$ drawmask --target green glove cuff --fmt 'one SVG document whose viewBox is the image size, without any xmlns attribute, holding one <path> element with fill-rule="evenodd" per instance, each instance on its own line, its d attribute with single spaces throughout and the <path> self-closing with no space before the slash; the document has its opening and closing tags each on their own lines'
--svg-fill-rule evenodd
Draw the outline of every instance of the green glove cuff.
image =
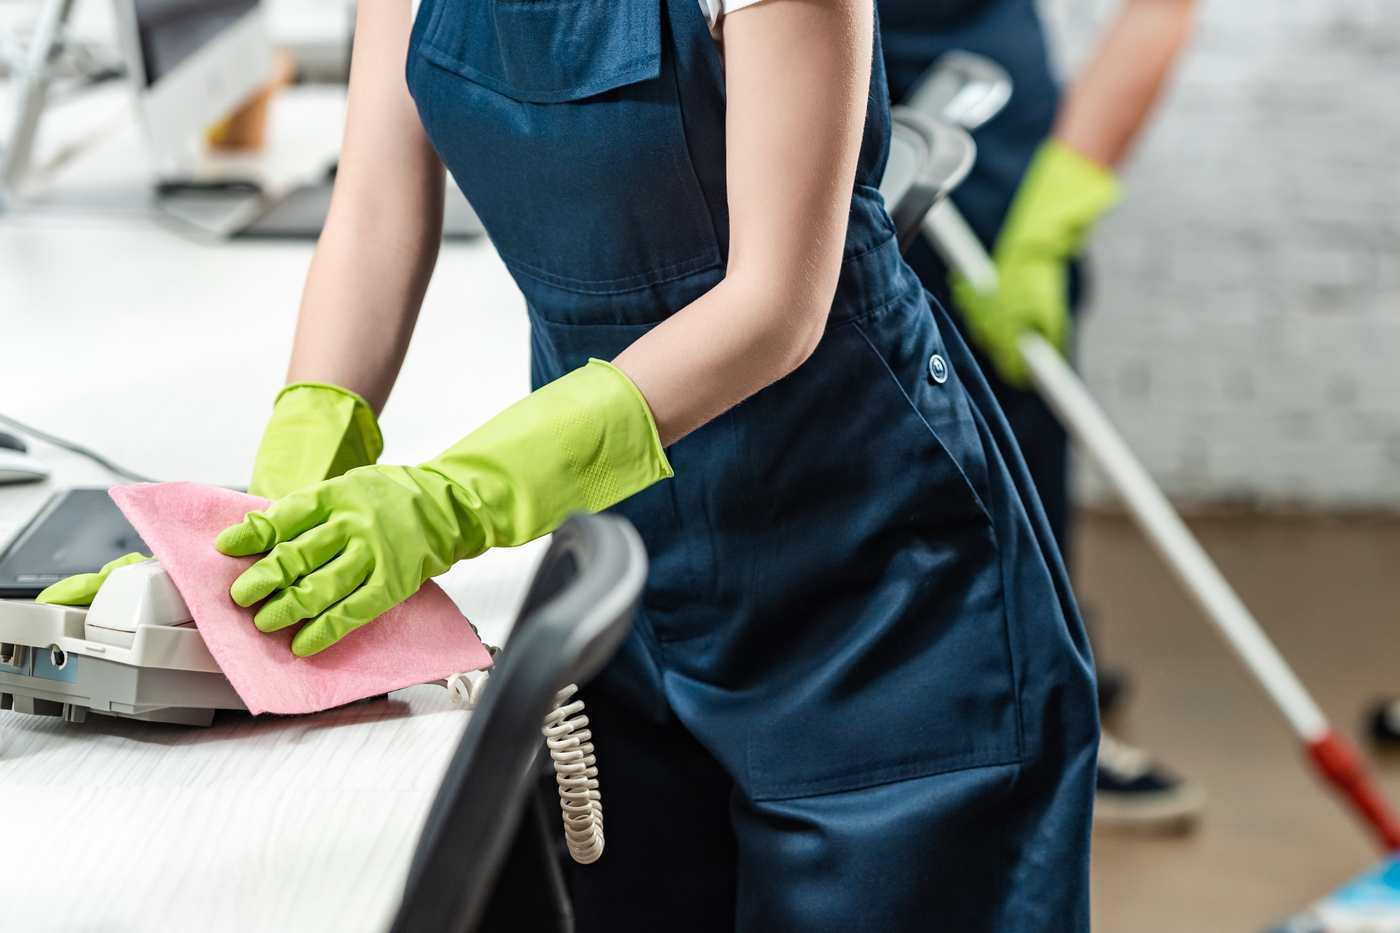
<svg viewBox="0 0 1400 933">
<path fill-rule="evenodd" d="M 626 375 L 608 363 L 595 360 L 545 386 L 496 416 L 438 457 L 417 467 L 368 465 L 284 497 L 219 533 L 214 547 L 231 557 L 270 552 L 242 573 L 229 589 L 232 599 L 242 607 L 266 600 L 253 619 L 262 631 L 278 630 L 308 619 L 293 638 L 292 651 L 301 657 L 314 654 L 413 595 L 425 580 L 491 547 L 520 545 L 557 528 L 573 512 L 606 508 L 671 474 L 647 401 Z"/>
<path fill-rule="evenodd" d="M 371 406 L 359 395 L 340 386 L 311 382 L 297 382 L 284 387 L 275 400 L 273 412 L 259 446 L 249 490 L 254 495 L 274 499 L 300 488 L 344 473 L 351 469 L 376 462 L 383 449 L 382 436 Z"/>
<path fill-rule="evenodd" d="M 482 541 L 466 541 L 458 559 L 474 556 L 489 547 L 519 545 L 554 530 L 574 511 L 601 511 L 672 474 L 650 409 L 641 392 L 623 372 L 607 362 L 592 358 L 588 364 L 546 385 L 510 407 L 422 468 L 446 478 L 458 513 L 480 528 Z"/>
<path fill-rule="evenodd" d="M 1085 237 L 1095 222 L 1121 198 L 1121 185 L 1113 173 L 1053 138 L 1041 145 L 1033 159 L 1015 197 L 1003 231 L 995 245 L 998 259 L 1009 252 L 1033 251 L 1059 258 L 1071 258 L 1081 251 Z"/>
</svg>

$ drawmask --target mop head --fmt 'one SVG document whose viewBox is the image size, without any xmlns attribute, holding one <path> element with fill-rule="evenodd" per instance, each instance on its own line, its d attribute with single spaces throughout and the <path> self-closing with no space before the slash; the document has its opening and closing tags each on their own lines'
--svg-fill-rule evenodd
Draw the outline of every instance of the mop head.
<svg viewBox="0 0 1400 933">
<path fill-rule="evenodd" d="M 1276 927 L 1272 933 L 1400 933 L 1400 857 L 1396 857 L 1356 878 L 1303 913 Z"/>
<path fill-rule="evenodd" d="M 289 647 L 297 626 L 265 634 L 252 623 L 255 608 L 239 608 L 228 595 L 231 584 L 256 558 L 233 558 L 220 554 L 212 545 L 219 531 L 242 520 L 246 512 L 266 507 L 268 501 L 225 489 L 185 483 L 115 486 L 109 494 L 152 551 L 183 597 L 212 656 L 251 713 L 296 714 L 314 712 L 410 686 L 444 679 L 454 673 L 485 669 L 492 661 L 470 624 L 445 593 L 431 580 L 412 598 L 312 658 L 296 658 Z"/>
</svg>

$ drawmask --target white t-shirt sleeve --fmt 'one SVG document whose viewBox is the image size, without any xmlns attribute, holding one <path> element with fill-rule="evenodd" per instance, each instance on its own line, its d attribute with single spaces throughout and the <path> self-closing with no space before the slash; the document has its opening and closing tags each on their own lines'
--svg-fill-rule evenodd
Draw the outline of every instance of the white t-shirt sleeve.
<svg viewBox="0 0 1400 933">
<path fill-rule="evenodd" d="M 721 20 L 725 14 L 734 12 L 745 7 L 761 2 L 761 0 L 699 0 L 699 4 L 710 26 L 711 32 L 714 36 L 719 37 Z"/>
</svg>

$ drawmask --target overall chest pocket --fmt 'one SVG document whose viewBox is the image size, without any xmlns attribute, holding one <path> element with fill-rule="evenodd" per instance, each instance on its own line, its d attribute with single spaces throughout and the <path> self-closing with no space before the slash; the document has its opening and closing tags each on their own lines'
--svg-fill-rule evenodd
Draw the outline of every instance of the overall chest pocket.
<svg viewBox="0 0 1400 933">
<path fill-rule="evenodd" d="M 682 117 L 678 78 L 660 0 L 424 0 L 409 61 L 409 82 L 425 126 L 442 159 L 475 208 L 503 259 L 517 276 L 591 295 L 629 291 L 719 264 L 718 240 L 695 169 Z M 701 157 L 723 158 L 722 136 L 701 145 Z"/>
<path fill-rule="evenodd" d="M 434 4 L 423 42 L 425 54 L 446 67 L 516 100 L 537 103 L 557 103 L 580 99 L 624 85 L 658 77 L 661 69 L 660 3 L 603 0 L 442 0 Z"/>
</svg>

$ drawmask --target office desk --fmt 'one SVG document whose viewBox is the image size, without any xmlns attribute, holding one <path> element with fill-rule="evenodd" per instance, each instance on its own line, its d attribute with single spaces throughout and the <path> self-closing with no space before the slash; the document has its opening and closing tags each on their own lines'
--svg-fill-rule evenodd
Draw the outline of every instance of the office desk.
<svg viewBox="0 0 1400 933">
<path fill-rule="evenodd" d="M 393 693 L 389 699 L 307 717 L 278 719 L 223 715 L 207 730 L 90 718 L 84 725 L 0 712 L 0 929 L 20 931 L 368 931 L 381 929 L 395 905 L 421 821 L 467 715 L 450 707 L 444 689 L 428 686 Z M 159 226 L 139 211 L 82 208 L 78 190 L 110 191 L 132 139 L 119 135 L 61 176 L 52 198 L 0 219 L 0 411 L 94 447 L 125 466 L 159 478 L 246 484 L 258 437 L 284 373 L 299 296 L 312 246 L 298 243 L 195 243 Z M 528 331 L 521 297 L 487 242 L 445 247 L 400 381 L 383 416 L 387 462 L 416 462 L 435 453 L 528 391 Z M 544 542 L 463 564 L 439 580 L 490 641 L 502 642 Z M 43 485 L 0 487 L 0 540 L 7 539 L 60 484 L 110 483 L 102 469 L 44 444 L 32 448 L 56 473 Z"/>
<path fill-rule="evenodd" d="M 454 707 L 442 686 L 426 685 L 312 716 L 276 717 L 220 712 L 209 729 L 140 723 L 95 715 L 77 725 L 57 719 L 0 711 L 0 929 L 35 931 L 379 931 L 393 913 L 425 813 L 469 714 Z M 492 641 L 502 640 L 523 596 L 523 585 L 545 545 L 541 542 L 459 567 L 440 581 Z M 4 506 L 33 498 L 22 486 L 0 491 L 0 515 Z"/>
<path fill-rule="evenodd" d="M 390 698 L 307 717 L 274 718 L 224 714 L 207 730 L 92 717 L 79 727 L 56 719 L 0 712 L 0 791 L 5 814 L 0 860 L 0 924 L 15 931 L 376 931 L 388 928 L 428 805 L 468 714 L 451 708 L 441 687 L 425 686 L 394 693 Z"/>
</svg>

